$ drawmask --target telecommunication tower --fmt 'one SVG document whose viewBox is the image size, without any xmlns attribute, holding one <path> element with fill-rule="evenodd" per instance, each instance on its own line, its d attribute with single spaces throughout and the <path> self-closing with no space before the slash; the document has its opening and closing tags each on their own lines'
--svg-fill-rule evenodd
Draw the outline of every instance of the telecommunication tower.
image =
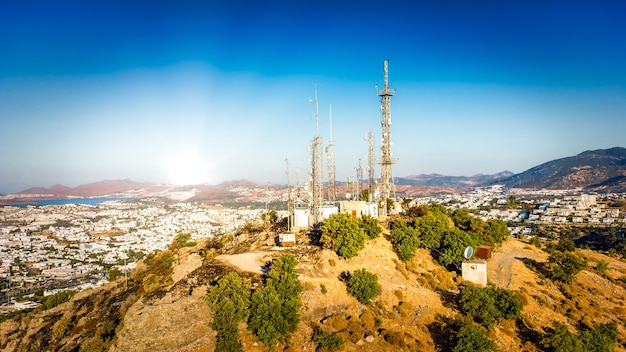
<svg viewBox="0 0 626 352">
<path fill-rule="evenodd" d="M 326 148 L 327 157 L 328 177 L 328 201 L 332 202 L 336 201 L 336 180 L 335 157 L 334 142 L 332 138 L 332 104 L 330 107 L 330 135 L 328 144 Z"/>
<path fill-rule="evenodd" d="M 358 165 L 355 171 L 356 171 L 357 180 L 356 184 L 356 188 L 355 199 L 360 201 L 361 199 L 362 201 L 363 185 L 363 169 L 361 165 L 361 159 L 358 159 Z"/>
<path fill-rule="evenodd" d="M 378 90 L 378 94 L 381 98 L 381 107 L 382 119 L 381 124 L 382 128 L 381 151 L 381 158 L 379 162 L 381 165 L 381 174 L 382 192 L 381 196 L 383 200 L 382 208 L 379 214 L 384 217 L 387 216 L 387 210 L 389 199 L 395 198 L 395 188 L 393 182 L 392 165 L 398 161 L 392 157 L 391 145 L 392 147 L 391 136 L 391 123 L 390 99 L 395 93 L 395 89 L 389 88 L 388 81 L 388 60 L 384 60 L 383 68 L 384 76 L 384 86 L 382 90 Z"/>
<path fill-rule="evenodd" d="M 322 212 L 321 208 L 323 201 L 323 163 L 322 140 L 321 136 L 319 134 L 319 122 L 318 105 L 317 88 L 315 84 L 315 109 L 316 133 L 311 145 L 311 157 L 312 162 L 311 173 L 311 213 L 314 223 L 319 223 L 322 219 Z"/>
<path fill-rule="evenodd" d="M 374 191 L 375 173 L 374 167 L 375 161 L 375 139 L 374 132 L 367 132 L 366 139 L 368 143 L 367 165 L 368 185 L 368 199 L 365 201 L 373 202 Z"/>
</svg>

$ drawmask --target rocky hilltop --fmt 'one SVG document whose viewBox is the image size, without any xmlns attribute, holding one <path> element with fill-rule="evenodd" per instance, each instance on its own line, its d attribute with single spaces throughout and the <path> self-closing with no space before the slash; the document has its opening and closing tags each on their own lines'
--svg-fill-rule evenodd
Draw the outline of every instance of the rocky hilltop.
<svg viewBox="0 0 626 352">
<path fill-rule="evenodd" d="M 314 332 L 320 329 L 343 339 L 343 351 L 445 351 L 451 338 L 449 327 L 453 318 L 460 315 L 458 304 L 459 293 L 467 285 L 456 273 L 441 266 L 427 249 L 418 249 L 413 260 L 402 262 L 393 248 L 389 231 L 384 229 L 382 236 L 368 241 L 358 255 L 345 260 L 329 249 L 322 249 L 314 238 L 305 232 L 297 233 L 298 245 L 290 248 L 275 247 L 275 233 L 269 231 L 225 237 L 220 240 L 199 239 L 194 246 L 148 255 L 128 278 L 121 278 L 101 288 L 78 293 L 68 302 L 51 309 L 8 320 L 0 324 L 0 350 L 12 351 L 213 351 L 216 345 L 216 333 L 211 327 L 213 314 L 206 299 L 207 289 L 228 272 L 235 271 L 251 282 L 252 289 L 262 286 L 269 262 L 285 254 L 292 254 L 298 261 L 296 269 L 302 288 L 301 319 L 295 332 L 288 339 L 280 340 L 274 348 L 278 351 L 309 351 L 330 350 L 313 339 Z M 539 351 L 541 339 L 557 320 L 573 333 L 585 326 L 617 322 L 618 341 L 614 345 L 614 351 L 626 351 L 626 329 L 623 322 L 626 311 L 623 301 L 626 296 L 626 262 L 586 249 L 577 249 L 576 254 L 587 261 L 587 265 L 569 285 L 554 282 L 541 273 L 549 254 L 536 246 L 510 237 L 497 247 L 488 261 L 488 280 L 496 286 L 518 292 L 524 306 L 517 320 L 500 319 L 486 334 L 501 351 Z M 365 305 L 347 293 L 344 274 L 362 268 L 377 275 L 380 288 L 372 303 Z M 244 351 L 268 351 L 267 347 L 242 324 L 240 338 Z M 601 262 L 607 266 L 603 274 L 594 269 Z"/>
</svg>

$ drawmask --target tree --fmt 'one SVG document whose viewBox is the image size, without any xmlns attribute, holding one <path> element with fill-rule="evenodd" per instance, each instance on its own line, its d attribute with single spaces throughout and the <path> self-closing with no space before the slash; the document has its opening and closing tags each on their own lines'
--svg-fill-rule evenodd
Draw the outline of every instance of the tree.
<svg viewBox="0 0 626 352">
<path fill-rule="evenodd" d="M 496 219 L 489 219 L 486 223 L 483 232 L 482 236 L 485 242 L 486 243 L 492 246 L 495 246 L 500 244 L 511 235 L 504 221 Z"/>
<path fill-rule="evenodd" d="M 216 351 L 243 351 L 239 341 L 239 333 L 238 324 L 248 318 L 250 299 L 249 293 L 250 287 L 250 283 L 242 278 L 235 272 L 231 272 L 217 281 L 217 284 L 209 288 L 206 298 L 214 314 L 212 327 L 217 333 L 217 338 Z"/>
<path fill-rule="evenodd" d="M 378 279 L 377 275 L 367 271 L 364 269 L 357 269 L 350 277 L 347 289 L 349 294 L 356 298 L 360 302 L 363 304 L 369 304 L 372 299 L 377 295 L 380 289 L 380 285 L 378 283 Z"/>
<path fill-rule="evenodd" d="M 604 273 L 607 269 L 608 271 L 608 264 L 605 260 L 601 260 L 597 263 L 596 268 L 596 270 L 600 272 L 600 273 Z"/>
<path fill-rule="evenodd" d="M 458 229 L 450 229 L 443 234 L 441 243 L 440 252 L 438 259 L 439 263 L 444 266 L 461 263 L 464 259 L 463 254 L 465 248 L 469 246 L 475 248 L 481 244 L 481 239 L 477 236 Z"/>
<path fill-rule="evenodd" d="M 456 226 L 460 229 L 464 231 L 479 235 L 482 235 L 485 226 L 485 222 L 481 219 L 474 216 L 470 214 L 468 210 L 464 208 L 461 208 L 456 210 L 452 213 L 451 218 Z"/>
<path fill-rule="evenodd" d="M 363 229 L 365 234 L 368 239 L 373 239 L 378 237 L 382 232 L 382 228 L 379 226 L 378 219 L 375 218 L 366 214 L 363 214 L 359 223 L 359 226 Z"/>
<path fill-rule="evenodd" d="M 441 248 L 441 240 L 445 231 L 450 229 L 449 222 L 450 219 L 444 214 L 438 213 L 434 213 L 436 214 L 420 217 L 415 220 L 414 226 L 418 233 L 421 241 L 423 245 L 429 248 Z"/>
<path fill-rule="evenodd" d="M 300 320 L 300 314 L 302 286 L 298 280 L 295 270 L 297 262 L 293 255 L 284 255 L 272 262 L 270 270 L 267 275 L 265 286 L 255 290 L 251 297 L 250 314 L 248 325 L 255 335 L 267 346 L 273 346 L 278 339 L 294 332 Z"/>
<path fill-rule="evenodd" d="M 554 251 L 548 258 L 548 262 L 552 264 L 552 268 L 549 274 L 551 279 L 568 283 L 572 282 L 576 274 L 577 274 L 586 267 L 586 260 L 583 259 L 570 252 L 566 252 Z"/>
<path fill-rule="evenodd" d="M 410 260 L 414 257 L 415 251 L 420 247 L 420 242 L 417 231 L 412 227 L 410 227 L 403 219 L 399 219 L 393 223 L 393 227 L 391 231 L 392 244 L 397 253 L 399 258 L 404 261 Z"/>
<path fill-rule="evenodd" d="M 613 346 L 618 339 L 617 322 L 613 322 L 611 323 L 595 325 L 593 329 L 587 329 L 581 332 L 581 339 L 586 351 L 605 352 L 609 352 L 613 350 Z"/>
<path fill-rule="evenodd" d="M 324 248 L 331 249 L 340 256 L 347 259 L 356 256 L 360 250 L 364 248 L 366 236 L 363 228 L 359 226 L 359 221 L 348 214 L 344 213 L 337 213 L 328 217 L 324 222 L 321 229 L 322 233 L 320 241 Z"/>
<path fill-rule="evenodd" d="M 190 240 L 192 239 L 191 234 L 187 233 L 178 233 L 174 238 L 169 246 L 169 250 L 174 251 L 179 250 L 180 248 L 187 247 L 191 247 L 196 245 L 195 241 Z"/>
<path fill-rule="evenodd" d="M 515 319 L 519 317 L 523 306 L 520 293 L 493 286 L 488 286 L 484 288 L 473 286 L 467 286 L 461 292 L 458 299 L 459 309 L 466 314 L 471 317 L 478 323 L 489 329 L 492 326 L 501 318 L 508 319 Z"/>
<path fill-rule="evenodd" d="M 585 351 L 581 340 L 575 334 L 571 333 L 563 323 L 554 320 L 553 324 L 553 328 L 548 328 L 546 332 L 540 340 L 540 346 L 548 352 L 581 352 Z"/>
<path fill-rule="evenodd" d="M 449 339 L 449 347 L 452 352 L 484 352 L 497 351 L 496 344 L 487 337 L 484 329 L 474 323 L 470 319 L 456 318 L 451 325 L 452 332 Z"/>
</svg>

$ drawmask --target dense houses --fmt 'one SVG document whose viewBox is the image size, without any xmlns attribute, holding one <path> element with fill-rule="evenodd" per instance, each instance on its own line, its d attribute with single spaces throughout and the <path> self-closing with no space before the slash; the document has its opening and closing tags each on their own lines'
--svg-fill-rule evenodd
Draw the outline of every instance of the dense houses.
<svg viewBox="0 0 626 352">
<path fill-rule="evenodd" d="M 189 233 L 194 238 L 218 236 L 229 233 L 249 222 L 260 220 L 263 210 L 253 209 L 233 209 L 188 203 L 166 204 L 148 199 L 137 201 L 119 201 L 102 203 L 96 206 L 75 204 L 19 207 L 0 207 L 0 278 L 2 283 L 1 302 L 8 302 L 11 295 L 31 291 L 36 288 L 52 288 L 57 284 L 72 281 L 74 286 L 86 283 L 79 278 L 88 278 L 93 285 L 99 285 L 106 281 L 105 273 L 108 268 L 116 268 L 122 271 L 131 270 L 140 255 L 167 248 L 177 233 Z"/>
</svg>

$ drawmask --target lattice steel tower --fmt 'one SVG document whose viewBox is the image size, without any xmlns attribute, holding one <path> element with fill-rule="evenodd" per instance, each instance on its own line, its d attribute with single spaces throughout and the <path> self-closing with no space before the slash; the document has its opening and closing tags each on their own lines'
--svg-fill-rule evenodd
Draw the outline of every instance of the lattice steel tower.
<svg viewBox="0 0 626 352">
<path fill-rule="evenodd" d="M 319 223 L 322 219 L 322 211 L 321 207 L 323 203 L 323 154 L 322 139 L 319 135 L 319 120 L 318 107 L 317 88 L 315 84 L 315 109 L 316 133 L 311 145 L 312 162 L 311 173 L 311 183 L 312 187 L 311 202 L 311 213 L 314 223 Z"/>
<path fill-rule="evenodd" d="M 364 199 L 362 199 L 363 187 L 363 169 L 361 165 L 361 159 L 358 159 L 358 166 L 355 168 L 357 180 L 356 185 L 356 189 L 355 200 L 360 201 Z"/>
<path fill-rule="evenodd" d="M 388 60 L 384 60 L 383 68 L 384 76 L 384 86 L 382 90 L 378 90 L 378 94 L 381 98 L 382 127 L 381 152 L 381 158 L 379 162 L 381 165 L 381 175 L 383 208 L 379 210 L 379 214 L 383 217 L 387 215 L 387 208 L 389 199 L 395 198 L 395 188 L 393 182 L 392 165 L 398 161 L 392 157 L 391 145 L 392 147 L 391 136 L 391 122 L 390 99 L 395 93 L 395 89 L 389 88 L 388 81 Z"/>
<path fill-rule="evenodd" d="M 328 202 L 336 202 L 336 178 L 335 157 L 334 142 L 332 138 L 332 104 L 330 107 L 330 135 L 328 144 L 326 148 L 327 157 L 328 179 Z"/>
<path fill-rule="evenodd" d="M 375 172 L 374 167 L 376 159 L 375 158 L 375 139 L 374 132 L 367 132 L 366 139 L 368 143 L 367 165 L 368 185 L 368 198 L 366 201 L 372 202 L 374 198 L 374 194 Z"/>
</svg>

